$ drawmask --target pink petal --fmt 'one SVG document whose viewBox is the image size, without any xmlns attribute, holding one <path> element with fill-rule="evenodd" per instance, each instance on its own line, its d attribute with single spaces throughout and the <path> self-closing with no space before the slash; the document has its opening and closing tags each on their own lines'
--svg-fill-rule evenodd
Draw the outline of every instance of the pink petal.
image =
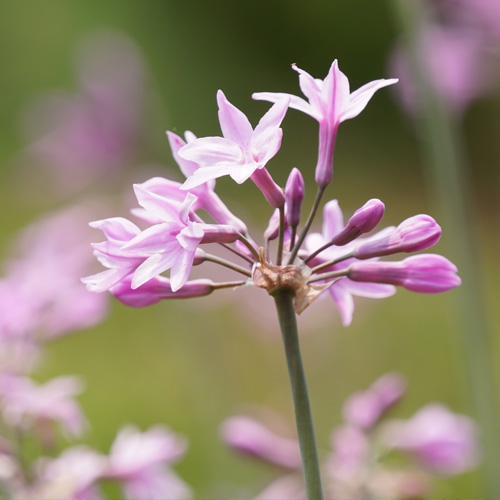
<svg viewBox="0 0 500 500">
<path fill-rule="evenodd" d="M 212 167 L 205 167 L 201 168 L 195 172 L 192 176 L 187 179 L 182 186 L 182 190 L 190 190 L 207 182 L 225 175 L 229 175 L 233 169 L 229 166 L 216 166 Z"/>
<path fill-rule="evenodd" d="M 348 326 L 351 324 L 353 315 L 354 307 L 354 302 L 351 293 L 343 286 L 342 282 L 338 282 L 332 286 L 328 290 L 336 304 L 340 314 L 343 326 Z"/>
<path fill-rule="evenodd" d="M 318 120 L 321 118 L 307 101 L 300 97 L 285 93 L 262 92 L 252 93 L 252 98 L 256 100 L 262 100 L 270 102 L 275 103 L 279 102 L 285 99 L 289 99 L 289 108 L 295 109 L 309 115 L 314 118 Z"/>
<path fill-rule="evenodd" d="M 132 279 L 131 288 L 135 289 L 145 283 L 152 278 L 159 275 L 170 268 L 181 257 L 183 250 L 178 244 L 177 248 L 167 253 L 160 254 L 159 252 L 150 257 L 137 268 Z M 172 290 L 174 290 L 172 285 Z"/>
<path fill-rule="evenodd" d="M 325 204 L 323 211 L 323 234 L 325 241 L 329 241 L 340 232 L 344 229 L 344 220 L 342 211 L 340 208 L 337 200 L 332 200 Z"/>
<path fill-rule="evenodd" d="M 344 121 L 355 117 L 362 112 L 365 107 L 376 91 L 384 87 L 397 83 L 398 79 L 380 79 L 367 83 L 352 93 L 350 97 L 350 101 L 348 107 L 343 114 L 340 121 Z"/>
<path fill-rule="evenodd" d="M 249 143 L 252 137 L 253 129 L 246 115 L 228 101 L 223 92 L 220 89 L 217 94 L 217 100 L 219 108 L 219 121 L 224 138 L 228 139 L 245 148 Z"/>
<path fill-rule="evenodd" d="M 325 106 L 323 117 L 336 124 L 340 123 L 342 116 L 348 108 L 349 104 L 349 82 L 345 74 L 339 70 L 337 60 L 334 60 L 327 76 L 324 81 L 321 96 Z"/>
</svg>

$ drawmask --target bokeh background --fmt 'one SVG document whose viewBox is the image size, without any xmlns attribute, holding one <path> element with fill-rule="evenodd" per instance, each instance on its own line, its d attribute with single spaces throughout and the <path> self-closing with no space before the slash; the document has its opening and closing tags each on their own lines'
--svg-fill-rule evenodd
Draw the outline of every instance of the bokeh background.
<svg viewBox="0 0 500 500">
<path fill-rule="evenodd" d="M 0 256 L 11 255 L 10 244 L 17 232 L 37 218 L 68 205 L 99 201 L 96 218 L 127 214 L 133 184 L 155 175 L 179 177 L 164 134 L 167 129 L 182 134 L 187 128 L 200 136 L 219 134 L 215 96 L 219 88 L 255 123 L 269 105 L 251 100 L 252 91 L 299 92 L 296 75 L 289 67 L 293 63 L 322 79 L 336 57 L 354 89 L 373 79 L 391 76 L 387 61 L 400 32 L 390 3 L 354 0 L 298 2 L 274 1 L 160 1 L 82 2 L 17 0 L 3 3 L 0 21 L 0 200 Z M 189 452 L 176 468 L 194 488 L 198 498 L 235 497 L 258 491 L 274 476 L 270 469 L 235 455 L 219 441 L 218 426 L 229 415 L 263 406 L 272 408 L 293 426 L 293 415 L 284 356 L 271 303 L 258 294 L 225 291 L 204 299 L 165 302 L 146 309 L 131 309 L 111 300 L 109 315 L 100 325 L 50 343 L 36 377 L 42 381 L 61 374 L 79 374 L 86 380 L 86 392 L 79 398 L 92 426 L 85 441 L 106 452 L 120 426 L 131 421 L 143 428 L 163 422 L 189 438 Z M 456 290 L 439 296 L 418 295 L 401 289 L 395 296 L 381 301 L 357 299 L 354 321 L 348 328 L 342 327 L 334 304 L 327 300 L 313 304 L 300 318 L 305 363 L 320 449 L 328 450 L 331 429 L 341 421 L 341 403 L 351 392 L 366 388 L 378 375 L 397 370 L 408 379 L 409 393 L 394 414 L 407 417 L 428 401 L 442 401 L 456 411 L 472 414 L 463 350 L 457 331 Z M 40 96 L 59 90 L 71 94 L 79 91 L 77 54 L 82 41 L 97 30 L 116 30 L 136 42 L 145 69 L 144 100 L 137 148 L 109 177 L 62 190 L 55 173 L 27 153 L 30 109 Z M 326 196 L 337 199 L 348 215 L 370 198 L 380 198 L 386 203 L 385 225 L 395 224 L 416 213 L 429 213 L 439 220 L 438 203 L 433 199 L 413 120 L 400 108 L 395 92 L 389 88 L 378 92 L 361 116 L 341 126 L 335 156 L 335 176 Z M 492 337 L 492 358 L 499 356 L 498 337 L 500 331 L 498 275 L 499 219 L 498 189 L 500 94 L 498 90 L 474 102 L 463 116 L 464 149 L 469 170 L 482 296 Z M 268 166 L 280 184 L 294 165 L 301 169 L 309 188 L 306 209 L 312 204 L 317 126 L 309 117 L 290 111 L 285 121 L 282 151 Z M 259 235 L 272 212 L 252 185 L 238 186 L 225 177 L 218 182 L 218 194 Z M 436 498 L 472 498 L 480 492 L 480 474 L 476 472 L 438 482 Z M 453 250 L 444 237 L 434 250 L 453 259 Z M 95 230 L 94 242 L 102 236 Z"/>
</svg>

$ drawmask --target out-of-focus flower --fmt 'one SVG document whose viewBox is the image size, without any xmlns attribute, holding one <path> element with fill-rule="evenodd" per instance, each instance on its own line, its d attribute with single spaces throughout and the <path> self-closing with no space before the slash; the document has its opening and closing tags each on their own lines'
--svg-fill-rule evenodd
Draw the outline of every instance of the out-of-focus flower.
<svg viewBox="0 0 500 500">
<path fill-rule="evenodd" d="M 318 161 L 316 168 L 316 181 L 319 186 L 327 186 L 333 178 L 333 155 L 338 126 L 342 122 L 355 117 L 362 112 L 373 95 L 378 89 L 396 83 L 397 79 L 379 80 L 368 83 L 351 93 L 346 75 L 339 70 L 337 60 L 332 63 L 327 76 L 324 80 L 316 79 L 295 65 L 291 67 L 299 73 L 299 83 L 303 94 L 307 97 L 308 101 L 293 95 L 279 93 L 261 92 L 252 94 L 254 99 L 279 102 L 289 98 L 289 106 L 305 113 L 317 120 L 320 124 Z"/>
<path fill-rule="evenodd" d="M 81 436 L 86 427 L 86 422 L 82 412 L 74 397 L 82 391 L 82 382 L 77 377 L 69 376 L 55 378 L 41 385 L 37 385 L 28 378 L 14 375 L 4 374 L 0 376 L 0 408 L 5 422 L 12 427 L 22 429 L 33 429 L 40 434 L 44 442 L 51 444 L 53 440 L 53 431 L 51 424 L 58 423 L 66 433 L 74 437 Z"/>
<path fill-rule="evenodd" d="M 462 113 L 469 104 L 474 100 L 485 94 L 492 87 L 492 77 L 489 64 L 485 59 L 483 41 L 479 33 L 461 29 L 453 26 L 441 26 L 436 24 L 422 27 L 418 37 L 418 52 L 421 64 L 425 70 L 427 79 L 449 110 L 457 114 Z M 390 71 L 398 76 L 400 80 L 400 84 L 397 89 L 401 102 L 405 109 L 412 113 L 417 112 L 421 106 L 421 90 L 418 85 L 418 81 L 412 73 L 409 54 L 402 46 L 398 46 L 393 52 L 390 62 Z"/>
<path fill-rule="evenodd" d="M 217 98 L 219 109 L 219 117 L 223 138 L 217 137 L 210 137 L 193 140 L 177 152 L 181 158 L 194 162 L 201 166 L 184 183 L 183 188 L 188 190 L 208 181 L 229 174 L 233 180 L 240 184 L 250 178 L 254 181 L 271 205 L 277 207 L 282 206 L 284 202 L 284 195 L 282 189 L 275 185 L 265 167 L 267 163 L 278 151 L 281 145 L 282 131 L 280 125 L 285 115 L 288 105 L 288 99 L 280 100 L 264 115 L 254 130 L 245 115 L 228 101 L 222 91 L 218 91 Z"/>
<path fill-rule="evenodd" d="M 36 483 L 27 490 L 26 499 L 31 500 L 70 500 L 102 500 L 97 484 L 105 469 L 106 461 L 104 456 L 85 446 L 81 445 L 66 450 L 58 457 L 54 459 L 40 458 L 36 464 Z"/>
<path fill-rule="evenodd" d="M 479 460 L 479 453 L 477 443 L 477 429 L 475 423 L 469 418 L 463 415 L 455 414 L 442 404 L 435 403 L 426 405 L 407 421 L 395 420 L 388 422 L 384 432 L 384 445 L 410 454 L 430 469 L 440 474 L 447 475 L 461 474 L 476 467 Z"/>
<path fill-rule="evenodd" d="M 52 338 L 89 327 L 102 320 L 107 310 L 108 301 L 104 298 L 88 292 L 80 281 L 82 275 L 92 269 L 93 263 L 85 249 L 89 241 L 89 231 L 86 226 L 90 211 L 81 207 L 73 207 L 44 218 L 28 227 L 22 232 L 15 247 L 16 257 L 5 262 L 5 277 L 0 280 L 0 339 L 15 338 L 17 347 L 24 346 L 28 349 L 36 340 Z"/>
<path fill-rule="evenodd" d="M 354 393 L 346 400 L 343 406 L 343 416 L 346 422 L 362 429 L 370 429 L 375 425 L 388 409 L 392 407 L 405 393 L 406 384 L 403 378 L 399 375 L 395 373 L 385 375 L 374 382 L 370 388 L 365 391 Z"/>
<path fill-rule="evenodd" d="M 102 477 L 120 481 L 123 489 L 124 498 L 128 500 L 183 500 L 191 498 L 190 488 L 167 466 L 176 462 L 185 453 L 186 443 L 184 439 L 162 426 L 153 427 L 143 433 L 133 426 L 126 426 L 118 434 L 111 448 L 106 468 Z"/>
<path fill-rule="evenodd" d="M 60 93 L 44 97 L 28 111 L 25 121 L 25 134 L 31 144 L 27 150 L 31 162 L 42 163 L 53 175 L 53 181 L 66 192 L 78 189 L 112 174 L 131 162 L 139 144 L 145 93 L 145 68 L 139 49 L 131 39 L 121 33 L 109 31 L 102 31 L 92 35 L 83 42 L 77 53 L 78 89 L 73 95 Z"/>
<path fill-rule="evenodd" d="M 297 469 L 301 468 L 301 461 L 300 450 L 296 440 L 283 437 L 274 433 L 258 421 L 249 417 L 243 416 L 234 416 L 224 421 L 221 430 L 221 434 L 223 441 L 233 449 L 239 452 L 268 462 L 284 468 Z"/>
</svg>

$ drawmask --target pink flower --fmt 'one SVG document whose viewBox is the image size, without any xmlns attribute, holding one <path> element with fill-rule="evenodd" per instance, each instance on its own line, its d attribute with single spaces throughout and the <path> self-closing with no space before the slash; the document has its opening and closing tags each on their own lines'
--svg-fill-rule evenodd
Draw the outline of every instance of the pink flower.
<svg viewBox="0 0 500 500">
<path fill-rule="evenodd" d="M 347 326 L 351 323 L 354 309 L 353 295 L 374 298 L 383 298 L 395 294 L 395 288 L 389 285 L 384 285 L 369 283 L 357 283 L 350 279 L 343 278 L 335 282 L 328 288 L 328 292 L 335 302 L 340 313 L 343 325 Z M 306 247 L 309 253 L 313 252 L 334 239 L 338 234 L 344 234 L 345 229 L 342 212 L 336 200 L 333 200 L 324 205 L 323 216 L 323 233 L 313 233 L 308 235 L 305 241 Z M 316 265 L 332 261 L 349 253 L 357 241 L 340 247 L 331 246 L 322 252 L 312 260 L 310 265 Z M 350 258 L 341 261 L 328 267 L 327 271 L 334 271 L 348 268 L 355 260 Z"/>
<path fill-rule="evenodd" d="M 470 418 L 452 412 L 442 404 L 435 403 L 426 405 L 407 421 L 397 420 L 388 422 L 384 436 L 384 441 L 386 445 L 398 450 L 409 453 L 428 467 L 441 474 L 448 475 L 460 474 L 473 468 L 478 464 L 477 430 L 474 422 Z"/>
<path fill-rule="evenodd" d="M 56 182 L 67 191 L 81 188 L 122 168 L 131 161 L 140 139 L 142 115 L 144 111 L 145 81 L 145 68 L 139 49 L 131 39 L 120 33 L 109 31 L 102 31 L 92 35 L 83 42 L 77 53 L 78 86 L 75 93 L 60 92 L 41 98 L 28 112 L 25 121 L 26 134 L 31 144 L 27 151 L 32 159 L 50 170 Z"/>
<path fill-rule="evenodd" d="M 184 439 L 162 426 L 153 427 L 142 433 L 133 426 L 126 426 L 118 434 L 111 448 L 107 467 L 103 477 L 120 481 L 122 484 L 125 500 L 182 500 L 191 498 L 190 488 L 166 466 L 177 461 L 184 453 L 186 449 L 186 443 Z"/>
<path fill-rule="evenodd" d="M 295 65 L 291 67 L 299 73 L 299 83 L 303 94 L 307 97 L 308 101 L 293 95 L 278 93 L 262 92 L 253 94 L 254 99 L 278 102 L 288 98 L 290 107 L 306 113 L 318 121 L 320 125 L 318 161 L 316 168 L 316 181 L 319 186 L 327 186 L 333 178 L 333 155 L 338 126 L 342 122 L 355 117 L 363 110 L 375 92 L 382 87 L 396 83 L 397 79 L 377 80 L 369 83 L 350 93 L 349 82 L 345 74 L 339 70 L 337 60 L 332 63 L 328 74 L 324 80 L 316 79 Z"/>
<path fill-rule="evenodd" d="M 177 152 L 180 157 L 195 163 L 201 167 L 194 171 L 183 185 L 183 189 L 189 190 L 210 180 L 229 174 L 233 180 L 240 184 L 251 178 L 262 191 L 271 205 L 278 207 L 284 204 L 284 195 L 281 189 L 275 185 L 265 167 L 267 163 L 278 151 L 281 145 L 282 132 L 280 125 L 285 115 L 288 105 L 288 98 L 276 103 L 262 118 L 254 130 L 245 115 L 228 101 L 222 91 L 218 91 L 217 98 L 219 109 L 219 119 L 222 131 L 223 137 L 210 137 L 193 140 Z"/>
<path fill-rule="evenodd" d="M 0 378 L 0 405 L 3 416 L 8 425 L 19 428 L 34 427 L 38 426 L 44 440 L 50 443 L 53 437 L 52 432 L 45 424 L 48 422 L 57 423 L 74 438 L 82 435 L 86 424 L 85 419 L 74 397 L 82 391 L 82 383 L 77 377 L 69 376 L 55 378 L 41 385 L 37 385 L 28 378 L 12 375 L 3 374 Z"/>
<path fill-rule="evenodd" d="M 344 403 L 343 408 L 343 414 L 344 418 L 349 424 L 365 430 L 372 428 L 377 423 L 387 410 L 395 404 L 404 394 L 406 387 L 404 379 L 397 374 L 387 374 L 375 381 L 368 390 L 352 394 Z"/>
<path fill-rule="evenodd" d="M 244 454 L 252 456 L 287 469 L 300 469 L 301 465 L 301 457 L 298 442 L 294 439 L 287 438 L 277 435 L 261 423 L 254 419 L 243 416 L 233 416 L 225 421 L 221 428 L 221 434 L 224 441 L 232 448 Z"/>
<path fill-rule="evenodd" d="M 51 338 L 92 326 L 102 320 L 107 310 L 108 300 L 104 297 L 89 293 L 81 283 L 80 276 L 92 269 L 93 262 L 85 248 L 90 240 L 90 234 L 86 227 L 91 211 L 80 207 L 73 207 L 46 217 L 25 228 L 16 242 L 16 258 L 8 260 L 6 264 L 6 277 L 0 281 L 0 336 L 14 336 L 35 339 L 35 337 Z"/>
<path fill-rule="evenodd" d="M 54 459 L 39 459 L 36 464 L 36 481 L 31 490 L 28 498 L 59 500 L 101 500 L 102 498 L 97 488 L 97 482 L 102 476 L 105 469 L 105 457 L 84 445 L 66 449 L 60 456 Z"/>
</svg>

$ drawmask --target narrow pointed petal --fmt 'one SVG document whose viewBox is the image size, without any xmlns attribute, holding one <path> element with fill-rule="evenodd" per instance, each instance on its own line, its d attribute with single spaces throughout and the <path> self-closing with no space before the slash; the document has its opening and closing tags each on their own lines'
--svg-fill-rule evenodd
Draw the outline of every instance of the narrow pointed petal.
<svg viewBox="0 0 500 500">
<path fill-rule="evenodd" d="M 341 122 L 355 117 L 362 112 L 376 91 L 384 87 L 397 83 L 399 79 L 379 79 L 366 84 L 361 87 L 352 93 L 350 97 L 349 105 L 341 117 Z"/>
<path fill-rule="evenodd" d="M 120 217 L 116 217 L 90 222 L 89 225 L 93 228 L 99 229 L 103 232 L 107 239 L 111 241 L 122 242 L 127 241 L 137 235 L 140 231 L 138 227 L 127 219 Z"/>
<path fill-rule="evenodd" d="M 245 148 L 249 143 L 252 137 L 253 129 L 246 115 L 228 101 L 223 92 L 220 89 L 217 94 L 217 100 L 219 108 L 219 121 L 224 138 L 228 139 Z"/>
<path fill-rule="evenodd" d="M 135 289 L 142 285 L 154 277 L 162 273 L 171 268 L 174 263 L 181 257 L 182 249 L 179 247 L 168 253 L 162 253 L 164 254 L 157 253 L 153 255 L 146 260 L 138 267 L 134 273 L 131 285 L 131 289 Z"/>
<path fill-rule="evenodd" d="M 262 100 L 270 102 L 275 103 L 279 102 L 284 99 L 289 99 L 289 108 L 295 109 L 309 115 L 314 118 L 319 120 L 320 116 L 315 113 L 311 105 L 307 101 L 300 97 L 285 93 L 261 92 L 257 92 L 252 94 L 252 98 L 255 100 Z"/>
<path fill-rule="evenodd" d="M 170 274 L 170 279 L 172 291 L 176 292 L 181 289 L 188 279 L 193 265 L 194 257 L 194 250 L 190 252 L 188 251 L 183 252 L 175 261 L 172 266 Z"/>
<path fill-rule="evenodd" d="M 170 247 L 180 229 L 179 224 L 174 222 L 169 222 L 155 225 L 147 228 L 121 248 L 130 253 L 143 254 L 147 252 L 149 254 L 164 251 Z"/>
<path fill-rule="evenodd" d="M 181 188 L 183 190 L 190 190 L 213 179 L 221 177 L 225 175 L 229 175 L 232 171 L 231 166 L 217 166 L 213 167 L 203 167 L 198 170 L 190 177 L 185 181 Z"/>
<path fill-rule="evenodd" d="M 197 139 L 193 142 L 189 143 L 178 151 L 179 156 L 185 159 L 198 163 L 201 167 L 228 166 L 237 165 L 243 161 L 243 156 L 241 148 L 234 142 L 228 139 L 219 137 L 207 137 Z M 195 174 L 201 170 L 198 169 Z"/>
<path fill-rule="evenodd" d="M 335 302 L 340 313 L 341 319 L 343 326 L 348 326 L 351 324 L 354 310 L 354 303 L 353 298 L 351 294 L 346 288 L 342 286 L 342 283 L 338 283 L 337 286 L 331 286 L 328 290 Z"/>
<path fill-rule="evenodd" d="M 323 211 L 323 234 L 326 240 L 326 241 L 330 241 L 339 233 L 344 229 L 344 217 L 337 200 L 332 200 L 325 204 Z"/>
<path fill-rule="evenodd" d="M 134 184 L 134 189 L 139 205 L 159 219 L 166 222 L 178 220 L 179 198 L 180 185 L 171 188 L 172 196 L 167 195 L 168 191 L 165 192 L 166 196 L 162 196 L 158 195 L 139 184 Z"/>
<path fill-rule="evenodd" d="M 345 74 L 339 69 L 337 60 L 335 60 L 332 65 L 328 74 L 323 83 L 321 94 L 321 105 L 324 109 L 324 118 L 333 124 L 337 124 L 341 121 L 340 117 L 345 113 L 349 106 L 350 96 L 349 82 Z"/>
</svg>

